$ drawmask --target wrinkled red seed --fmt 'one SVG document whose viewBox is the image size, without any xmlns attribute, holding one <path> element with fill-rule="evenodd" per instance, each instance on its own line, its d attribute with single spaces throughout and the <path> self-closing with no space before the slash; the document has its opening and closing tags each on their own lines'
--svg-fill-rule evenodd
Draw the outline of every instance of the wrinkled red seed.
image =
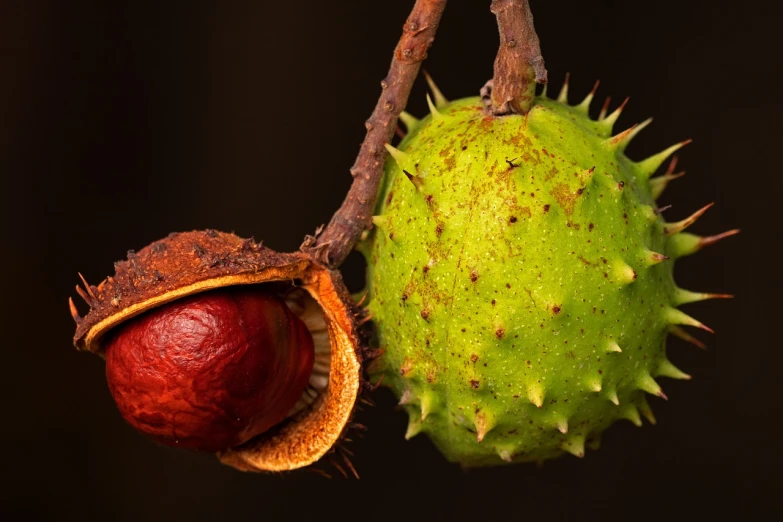
<svg viewBox="0 0 783 522">
<path fill-rule="evenodd" d="M 117 327 L 106 344 L 106 372 L 109 388 L 123 418 L 137 429 L 163 444 L 213 452 L 239 445 L 282 421 L 304 392 L 312 370 L 314 353 L 312 337 L 304 324 L 278 296 L 266 292 L 263 286 L 238 286 L 193 295 L 152 310 Z"/>
</svg>

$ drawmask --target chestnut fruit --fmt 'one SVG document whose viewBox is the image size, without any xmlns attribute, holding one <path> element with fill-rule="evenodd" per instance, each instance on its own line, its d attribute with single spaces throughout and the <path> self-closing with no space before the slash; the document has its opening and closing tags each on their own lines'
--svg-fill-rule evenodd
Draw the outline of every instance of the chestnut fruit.
<svg viewBox="0 0 783 522">
<path fill-rule="evenodd" d="M 106 375 L 111 393 L 124 419 L 138 430 L 163 444 L 213 452 L 237 446 L 281 422 L 296 405 L 308 384 L 314 361 L 313 340 L 305 324 L 289 309 L 284 300 L 260 285 L 242 285 L 196 294 L 152 310 L 121 325 L 113 331 L 106 344 Z"/>
<path fill-rule="evenodd" d="M 115 274 L 92 286 L 83 279 L 77 292 L 90 308 L 86 315 L 81 315 L 72 299 L 68 302 L 76 327 L 74 346 L 105 357 L 108 385 L 123 417 L 134 427 L 164 444 L 214 452 L 223 463 L 245 471 L 285 471 L 310 466 L 332 451 L 348 429 L 363 381 L 361 349 L 356 328 L 357 310 L 339 275 L 304 253 L 278 253 L 257 242 L 228 233 L 209 230 L 170 234 L 115 263 Z"/>
</svg>

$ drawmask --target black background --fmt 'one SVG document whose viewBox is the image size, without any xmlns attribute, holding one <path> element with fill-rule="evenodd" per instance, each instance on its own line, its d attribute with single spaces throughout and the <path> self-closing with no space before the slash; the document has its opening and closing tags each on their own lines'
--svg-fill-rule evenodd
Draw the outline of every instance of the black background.
<svg viewBox="0 0 783 522">
<path fill-rule="evenodd" d="M 653 400 L 659 425 L 638 429 L 625 421 L 607 431 L 602 448 L 581 460 L 568 456 L 537 469 L 531 465 L 465 471 L 444 461 L 424 437 L 403 441 L 406 420 L 387 391 L 376 392 L 378 407 L 358 416 L 370 428 L 364 439 L 351 445 L 362 480 L 324 479 L 307 471 L 283 476 L 248 475 L 220 465 L 214 457 L 157 447 L 122 422 L 105 387 L 102 360 L 71 348 L 73 325 L 66 306 L 80 271 L 94 284 L 110 273 L 114 261 L 169 232 L 212 227 L 254 237 L 281 251 L 292 250 L 337 208 L 351 180 L 348 174 L 411 1 L 177 2 L 0 1 L 0 150 L 2 330 L 2 520 L 307 520 L 313 517 L 350 520 L 678 520 L 733 515 L 747 518 L 779 516 L 780 474 L 780 316 L 779 229 L 781 106 L 779 9 L 759 1 L 531 2 L 554 91 L 570 70 L 572 102 L 579 101 L 599 78 L 598 98 L 632 96 L 620 128 L 653 115 L 657 119 L 627 151 L 635 159 L 692 136 L 679 162 L 690 174 L 672 184 L 660 203 L 675 205 L 666 215 L 677 220 L 711 200 L 718 204 L 693 228 L 696 233 L 715 233 L 739 226 L 743 234 L 677 264 L 677 279 L 691 289 L 737 293 L 736 300 L 689 305 L 687 310 L 717 330 L 706 353 L 675 339 L 669 344 L 672 359 L 695 377 L 691 382 L 664 382 L 670 401 Z M 474 95 L 490 75 L 498 38 L 488 2 L 451 1 L 426 66 L 449 98 Z M 346 279 L 355 290 L 362 286 L 362 264 L 354 257 L 346 266 Z M 424 86 L 418 81 L 408 108 L 415 114 L 424 114 Z"/>
</svg>

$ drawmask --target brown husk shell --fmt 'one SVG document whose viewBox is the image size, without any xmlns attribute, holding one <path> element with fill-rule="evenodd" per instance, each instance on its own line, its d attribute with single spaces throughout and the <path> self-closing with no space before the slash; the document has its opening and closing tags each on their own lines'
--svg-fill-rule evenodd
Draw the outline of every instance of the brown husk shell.
<svg viewBox="0 0 783 522">
<path fill-rule="evenodd" d="M 81 318 L 71 300 L 71 312 L 78 325 L 73 342 L 78 349 L 101 354 L 101 339 L 113 327 L 152 308 L 191 294 L 232 285 L 280 282 L 291 282 L 305 289 L 322 307 L 329 334 L 332 352 L 328 387 L 311 408 L 243 445 L 220 453 L 219 458 L 225 463 L 245 471 L 280 471 L 297 469 L 314 463 L 327 453 L 340 439 L 352 416 L 361 385 L 361 359 L 355 321 L 355 306 L 338 272 L 329 270 L 303 253 L 278 253 L 250 239 L 243 239 L 233 234 L 209 230 L 172 234 L 136 252 L 128 252 L 128 260 L 115 263 L 115 275 L 94 286 L 85 283 L 85 289 L 76 289 L 90 306 L 89 314 Z"/>
</svg>

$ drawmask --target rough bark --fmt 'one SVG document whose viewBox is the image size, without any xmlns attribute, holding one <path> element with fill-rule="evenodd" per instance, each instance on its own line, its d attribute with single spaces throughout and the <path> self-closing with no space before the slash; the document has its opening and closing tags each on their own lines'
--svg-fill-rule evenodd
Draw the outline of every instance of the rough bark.
<svg viewBox="0 0 783 522">
<path fill-rule="evenodd" d="M 493 115 L 524 114 L 530 110 L 535 96 L 535 83 L 547 83 L 547 74 L 541 53 L 539 40 L 534 28 L 533 19 L 528 0 L 493 0 L 490 9 L 496 15 L 500 36 L 500 45 L 494 65 L 494 73 L 493 80 L 485 86 L 490 102 L 488 109 Z"/>
</svg>

